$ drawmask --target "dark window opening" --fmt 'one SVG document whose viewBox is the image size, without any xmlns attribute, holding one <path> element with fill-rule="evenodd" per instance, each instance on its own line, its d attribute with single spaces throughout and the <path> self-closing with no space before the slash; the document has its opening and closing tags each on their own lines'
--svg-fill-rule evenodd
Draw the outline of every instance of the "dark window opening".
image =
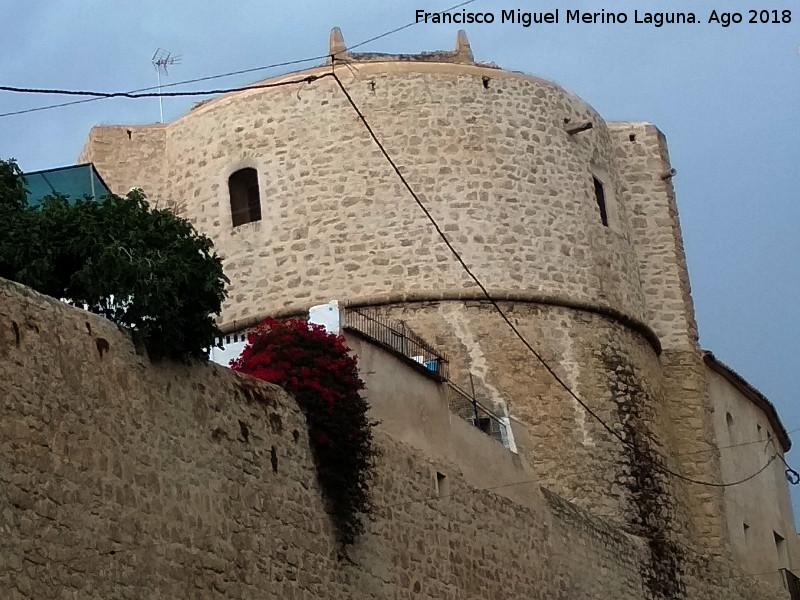
<svg viewBox="0 0 800 600">
<path fill-rule="evenodd" d="M 232 174 L 229 178 L 229 187 L 232 221 L 234 227 L 255 221 L 261 220 L 261 210 L 257 171 L 253 168 L 244 168 Z"/>
<path fill-rule="evenodd" d="M 491 434 L 492 423 L 490 418 L 478 418 L 476 421 L 476 426 L 482 431 L 487 434 Z"/>
<path fill-rule="evenodd" d="M 436 490 L 439 497 L 444 497 L 449 495 L 449 483 L 446 478 L 446 475 L 442 473 L 437 471 L 436 474 Z"/>
<path fill-rule="evenodd" d="M 603 183 L 595 177 L 593 177 L 594 187 L 596 200 L 600 211 L 601 221 L 604 226 L 608 227 L 608 220 L 606 206 L 606 202 Z"/>
<path fill-rule="evenodd" d="M 784 568 L 788 568 L 788 557 L 786 545 L 784 537 L 777 533 L 773 531 L 777 554 L 780 567 Z"/>
<path fill-rule="evenodd" d="M 734 443 L 733 427 L 734 421 L 732 416 L 730 412 L 726 412 L 726 422 L 729 441 L 730 443 Z"/>
<path fill-rule="evenodd" d="M 629 141 L 631 142 L 635 142 L 636 138 L 635 134 L 630 134 L 629 137 Z"/>
</svg>

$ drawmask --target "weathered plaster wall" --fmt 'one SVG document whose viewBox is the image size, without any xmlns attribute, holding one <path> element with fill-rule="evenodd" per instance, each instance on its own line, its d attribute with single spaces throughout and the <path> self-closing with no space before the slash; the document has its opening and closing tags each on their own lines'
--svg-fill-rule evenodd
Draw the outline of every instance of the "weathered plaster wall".
<svg viewBox="0 0 800 600">
<path fill-rule="evenodd" d="M 800 570 L 800 540 L 795 530 L 795 524 L 783 462 L 776 460 L 760 475 L 751 481 L 725 490 L 724 496 L 731 547 L 741 566 L 744 570 L 776 584 L 780 582 L 778 569 L 787 568 L 796 573 Z M 775 452 L 783 453 L 777 436 L 765 414 L 744 394 L 720 374 L 711 369 L 707 369 L 711 399 L 714 407 L 714 431 L 720 447 L 722 475 L 728 481 L 740 480 L 759 470 Z M 783 553 L 779 553 L 774 533 L 785 539 Z M 765 511 L 765 506 L 774 507 Z"/>
<path fill-rule="evenodd" d="M 508 498 L 523 506 L 539 506 L 541 499 L 538 493 L 531 494 L 531 490 L 539 487 L 538 475 L 527 461 L 449 410 L 447 384 L 438 381 L 405 359 L 400 358 L 353 332 L 345 331 L 348 346 L 358 358 L 359 370 L 365 383 L 364 396 L 371 406 L 370 416 L 380 422 L 382 428 L 435 460 L 452 463 L 467 483 L 477 488 L 486 487 L 495 488 L 495 493 Z"/>
<path fill-rule="evenodd" d="M 394 321 L 405 321 L 415 332 L 425 332 L 426 338 L 449 351 L 451 380 L 464 389 L 470 389 L 471 373 L 478 399 L 501 414 L 511 414 L 518 424 L 514 435 L 520 453 L 534 465 L 542 485 L 598 515 L 634 530 L 638 519 L 632 505 L 636 486 L 630 477 L 630 458 L 623 445 L 586 412 L 553 378 L 514 335 L 489 303 L 453 301 L 388 305 L 376 310 Z M 657 439 L 661 415 L 659 411 L 659 365 L 652 347 L 641 337 L 612 320 L 592 313 L 545 305 L 501 303 L 503 309 L 525 337 L 533 342 L 541 356 L 556 369 L 558 376 L 605 421 L 625 436 L 624 427 L 634 425 L 629 412 L 636 405 L 635 429 Z M 632 399 L 626 390 L 616 390 L 617 370 L 622 363 L 631 365 L 637 381 L 648 388 L 648 395 Z"/>
<path fill-rule="evenodd" d="M 4 599 L 71 597 L 110 600 L 129 598 L 559 598 L 667 598 L 647 585 L 653 573 L 646 541 L 621 532 L 529 483 L 527 506 L 466 483 L 453 463 L 431 458 L 383 432 L 377 433 L 381 456 L 375 488 L 376 514 L 363 539 L 351 550 L 352 563 L 337 561 L 331 532 L 314 475 L 302 416 L 294 402 L 279 389 L 210 365 L 151 364 L 114 325 L 5 281 L 0 284 L 0 587 Z M 783 597 L 766 585 L 759 591 L 724 563 L 688 557 L 681 571 L 681 597 L 745 600 Z M 449 492 L 440 496 L 435 487 L 435 470 L 446 474 Z"/>
</svg>

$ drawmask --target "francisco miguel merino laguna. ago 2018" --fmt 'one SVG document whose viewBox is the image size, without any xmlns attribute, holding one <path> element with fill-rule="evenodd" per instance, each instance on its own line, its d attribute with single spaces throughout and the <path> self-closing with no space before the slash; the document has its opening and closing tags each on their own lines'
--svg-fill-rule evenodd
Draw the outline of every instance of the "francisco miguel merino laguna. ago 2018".
<svg viewBox="0 0 800 600">
<path fill-rule="evenodd" d="M 427 12 L 423 9 L 417 9 L 415 15 L 416 22 L 439 24 L 482 24 L 503 23 L 518 24 L 528 28 L 534 24 L 578 24 L 624 24 L 629 22 L 635 24 L 646 24 L 656 27 L 673 24 L 709 23 L 727 27 L 733 24 L 745 23 L 762 24 L 785 24 L 791 22 L 791 10 L 746 10 L 746 15 L 740 12 L 720 12 L 713 9 L 705 21 L 700 20 L 694 12 L 648 12 L 635 10 L 631 20 L 627 12 L 617 12 L 602 10 L 598 12 L 589 12 L 578 10 L 562 10 L 558 8 L 552 11 L 524 12 L 520 9 L 502 10 L 497 20 L 494 12 L 469 12 L 465 10 L 450 12 Z"/>
</svg>

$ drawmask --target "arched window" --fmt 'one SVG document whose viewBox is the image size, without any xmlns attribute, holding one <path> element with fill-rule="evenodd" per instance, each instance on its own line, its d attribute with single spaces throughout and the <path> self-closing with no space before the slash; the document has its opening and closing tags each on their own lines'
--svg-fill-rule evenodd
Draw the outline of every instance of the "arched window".
<svg viewBox="0 0 800 600">
<path fill-rule="evenodd" d="M 231 174 L 228 181 L 231 207 L 232 223 L 234 227 L 255 221 L 261 220 L 261 207 L 257 171 L 253 168 L 244 168 Z"/>
</svg>

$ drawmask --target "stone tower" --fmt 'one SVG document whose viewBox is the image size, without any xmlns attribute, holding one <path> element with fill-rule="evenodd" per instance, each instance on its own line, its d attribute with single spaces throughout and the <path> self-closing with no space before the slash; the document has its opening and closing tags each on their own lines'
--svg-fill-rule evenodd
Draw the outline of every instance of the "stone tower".
<svg viewBox="0 0 800 600">
<path fill-rule="evenodd" d="M 92 161 L 115 193 L 141 186 L 153 202 L 174 206 L 214 240 L 231 281 L 230 296 L 219 321 L 223 330 L 238 331 L 266 317 L 302 314 L 311 306 L 334 298 L 400 319 L 450 353 L 452 378 L 461 385 L 471 373 L 479 397 L 510 417 L 518 450 L 534 464 L 544 486 L 588 510 L 652 541 L 666 572 L 680 560 L 679 549 L 699 540 L 702 552 L 721 553 L 724 527 L 719 490 L 682 481 L 664 469 L 698 480 L 717 481 L 719 469 L 709 418 L 709 407 L 665 139 L 655 126 L 645 123 L 607 123 L 587 103 L 551 82 L 475 62 L 466 36 L 460 33 L 455 51 L 396 56 L 349 53 L 338 29 L 331 36 L 332 63 L 265 82 L 270 84 L 335 72 L 397 165 L 459 253 L 524 336 L 567 385 L 624 443 L 586 412 L 519 341 L 443 243 L 372 139 L 332 76 L 305 83 L 236 92 L 205 102 L 169 125 L 95 127 L 80 160 Z"/>
</svg>

